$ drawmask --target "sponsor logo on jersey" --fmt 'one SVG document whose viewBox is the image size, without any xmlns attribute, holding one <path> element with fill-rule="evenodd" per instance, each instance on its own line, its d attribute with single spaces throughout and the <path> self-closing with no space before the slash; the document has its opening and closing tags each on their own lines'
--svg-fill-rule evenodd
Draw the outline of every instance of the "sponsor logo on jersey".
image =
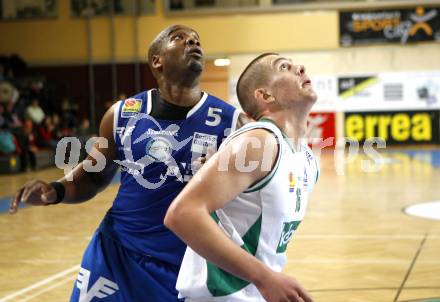
<svg viewBox="0 0 440 302">
<path fill-rule="evenodd" d="M 193 137 L 191 149 L 192 152 L 202 154 L 206 154 L 208 149 L 218 150 L 217 149 L 217 136 L 203 133 L 195 132 Z"/>
<path fill-rule="evenodd" d="M 128 127 L 117 127 L 115 131 L 122 143 L 123 143 L 127 136 L 131 136 L 134 130 L 134 127 L 132 126 Z"/>
<path fill-rule="evenodd" d="M 299 212 L 301 208 L 301 195 L 302 191 L 301 188 L 297 188 L 296 193 L 296 203 L 295 212 Z"/>
<path fill-rule="evenodd" d="M 294 221 L 290 222 L 285 222 L 283 225 L 283 229 L 278 245 L 276 252 L 279 253 L 283 253 L 286 251 L 287 245 L 290 241 L 293 236 L 293 235 L 301 221 Z"/>
<path fill-rule="evenodd" d="M 306 158 L 309 165 L 309 166 L 311 165 L 311 161 L 313 160 L 312 154 L 307 150 L 306 151 Z"/>
<path fill-rule="evenodd" d="M 308 186 L 308 177 L 306 168 L 304 168 L 303 184 L 304 190 L 307 190 Z"/>
<path fill-rule="evenodd" d="M 98 279 L 91 287 L 88 291 L 90 276 L 91 272 L 86 269 L 81 267 L 77 279 L 76 286 L 80 291 L 79 302 L 88 302 L 92 301 L 95 297 L 99 299 L 102 299 L 114 294 L 119 289 L 118 285 L 114 282 L 107 279 L 101 276 Z"/>
<path fill-rule="evenodd" d="M 292 193 L 294 192 L 295 186 L 295 177 L 292 172 L 289 172 L 289 192 Z"/>
<path fill-rule="evenodd" d="M 142 101 L 143 100 L 139 99 L 129 98 L 124 101 L 124 104 L 121 113 L 121 117 L 128 118 L 126 117 L 131 117 L 140 112 L 141 111 Z"/>
<path fill-rule="evenodd" d="M 155 130 L 150 128 L 147 130 L 147 134 L 152 137 L 157 135 L 166 136 L 177 136 L 178 134 L 178 129 L 168 130 Z"/>
<path fill-rule="evenodd" d="M 171 156 L 171 154 L 173 149 L 171 144 L 166 138 L 162 137 L 158 137 L 156 138 L 152 138 L 147 144 L 146 149 L 146 153 L 156 161 L 159 162 L 166 162 Z"/>
</svg>

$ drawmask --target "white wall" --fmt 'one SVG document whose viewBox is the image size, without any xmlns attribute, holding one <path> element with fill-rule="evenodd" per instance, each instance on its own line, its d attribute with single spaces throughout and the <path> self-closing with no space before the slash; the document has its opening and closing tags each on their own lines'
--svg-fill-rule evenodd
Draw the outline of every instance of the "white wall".
<svg viewBox="0 0 440 302">
<path fill-rule="evenodd" d="M 440 71 L 440 44 L 430 43 L 409 45 L 357 47 L 323 51 L 281 53 L 290 58 L 296 63 L 303 64 L 306 68 L 309 76 L 330 75 L 344 75 L 365 74 L 379 72 L 422 71 Z M 250 61 L 260 54 L 256 53 L 254 54 L 238 55 L 230 56 L 231 64 L 229 67 L 229 91 L 230 99 L 232 103 L 236 102 L 234 85 L 238 77 Z"/>
<path fill-rule="evenodd" d="M 342 48 L 335 50 L 324 51 L 302 52 L 282 53 L 286 56 L 292 59 L 295 63 L 305 64 L 308 74 L 312 75 L 328 75 L 361 74 L 377 72 L 416 71 L 421 71 L 440 70 L 440 44 L 430 43 L 423 44 L 398 46 L 378 46 L 347 48 Z M 229 68 L 229 79 L 237 78 L 246 65 L 259 54 L 241 55 L 231 56 L 231 64 Z"/>
</svg>

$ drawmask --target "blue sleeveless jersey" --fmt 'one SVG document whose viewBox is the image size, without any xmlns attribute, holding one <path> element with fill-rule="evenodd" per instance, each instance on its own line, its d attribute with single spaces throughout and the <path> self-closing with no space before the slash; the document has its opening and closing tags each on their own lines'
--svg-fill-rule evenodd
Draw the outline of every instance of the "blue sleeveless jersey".
<svg viewBox="0 0 440 302">
<path fill-rule="evenodd" d="M 194 172 L 191 163 L 197 158 L 205 154 L 208 148 L 217 149 L 223 140 L 235 127 L 239 112 L 232 106 L 210 95 L 204 93 L 199 103 L 188 112 L 186 119 L 174 121 L 154 119 L 149 114 L 151 110 L 151 90 L 120 102 L 115 109 L 114 136 L 118 152 L 118 162 L 122 167 L 120 188 L 112 206 L 101 225 L 102 232 L 116 240 L 129 249 L 171 264 L 180 265 L 186 248 L 185 244 L 163 225 L 164 216 L 170 204 L 191 178 Z"/>
</svg>

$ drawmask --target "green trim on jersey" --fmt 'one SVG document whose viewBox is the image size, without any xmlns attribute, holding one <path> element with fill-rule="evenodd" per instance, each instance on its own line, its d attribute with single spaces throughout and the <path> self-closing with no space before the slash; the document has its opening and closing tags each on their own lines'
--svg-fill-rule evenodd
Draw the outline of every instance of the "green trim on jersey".
<svg viewBox="0 0 440 302">
<path fill-rule="evenodd" d="M 317 183 L 320 175 L 320 170 L 318 166 L 318 164 L 316 158 L 314 158 L 316 173 L 315 185 Z"/>
<path fill-rule="evenodd" d="M 267 122 L 271 123 L 277 127 L 280 131 L 284 139 L 290 148 L 293 153 L 295 153 L 297 152 L 294 147 L 290 141 L 288 136 L 277 126 L 275 122 L 267 118 L 263 118 L 258 121 L 265 122 Z"/>
<path fill-rule="evenodd" d="M 272 131 L 269 129 L 265 128 L 261 128 L 261 129 L 265 129 L 273 133 L 279 144 L 279 148 L 275 165 L 271 172 L 262 179 L 244 191 L 243 193 L 249 193 L 257 191 L 262 189 L 263 188 L 271 181 L 275 174 L 279 166 L 280 160 L 281 162 L 282 147 L 277 135 Z M 284 137 L 283 133 L 273 121 L 266 119 L 262 119 L 258 122 L 264 122 L 266 121 L 271 123 L 280 131 L 283 136 Z"/>
<path fill-rule="evenodd" d="M 263 188 L 271 181 L 275 174 L 278 169 L 281 159 L 281 151 L 282 153 L 281 146 L 278 152 L 278 156 L 275 167 L 272 169 L 271 173 L 270 173 L 261 180 L 254 185 L 245 190 L 243 193 L 249 193 L 257 191 L 262 189 Z"/>
<path fill-rule="evenodd" d="M 232 294 L 242 289 L 251 283 L 241 279 L 219 268 L 206 260 L 207 266 L 207 288 L 214 297 L 224 296 Z M 262 215 L 260 215 L 256 221 L 242 238 L 244 243 L 241 247 L 251 255 L 255 256 L 257 249 L 261 230 L 262 220 Z M 218 224 L 219 219 L 215 212 L 211 215 Z"/>
<path fill-rule="evenodd" d="M 276 253 L 283 253 L 287 250 L 287 246 L 293 236 L 294 233 L 297 229 L 301 221 L 291 221 L 293 222 L 284 223 L 283 226 L 283 231 L 280 238 Z"/>
</svg>

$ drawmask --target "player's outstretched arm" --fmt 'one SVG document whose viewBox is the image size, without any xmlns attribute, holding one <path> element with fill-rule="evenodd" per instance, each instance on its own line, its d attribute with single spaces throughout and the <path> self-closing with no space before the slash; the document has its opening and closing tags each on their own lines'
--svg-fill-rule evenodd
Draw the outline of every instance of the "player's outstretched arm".
<svg viewBox="0 0 440 302">
<path fill-rule="evenodd" d="M 283 274 L 273 271 L 263 263 L 230 240 L 215 222 L 210 215 L 213 211 L 221 208 L 239 194 L 268 174 L 276 161 L 278 150 L 277 139 L 268 131 L 261 129 L 255 129 L 247 132 L 233 139 L 209 159 L 172 203 L 165 217 L 165 225 L 173 231 L 197 253 L 211 262 L 225 270 L 243 279 L 255 284 L 265 299 L 270 302 L 289 301 L 313 301 L 297 281 Z M 260 144 L 260 148 L 251 148 L 252 141 L 254 146 Z M 249 165 L 253 165 L 256 169 L 249 171 Z M 261 169 L 269 164 L 269 168 Z"/>
<path fill-rule="evenodd" d="M 113 134 L 114 104 L 105 114 L 101 122 L 99 131 L 100 137 L 85 160 L 90 160 L 95 166 L 97 156 L 104 156 L 106 160 L 105 166 L 103 170 L 99 172 L 88 172 L 84 170 L 83 165 L 84 161 L 74 168 L 69 174 L 59 180 L 54 184 L 50 184 L 41 180 L 30 181 L 20 188 L 12 198 L 9 212 L 12 214 L 16 213 L 21 202 L 31 205 L 47 205 L 60 202 L 67 203 L 78 203 L 83 202 L 92 198 L 109 184 L 116 172 L 118 167 L 114 160 L 116 157 L 116 149 Z M 72 181 L 67 180 L 71 177 Z M 106 139 L 107 143 L 103 143 Z"/>
</svg>

